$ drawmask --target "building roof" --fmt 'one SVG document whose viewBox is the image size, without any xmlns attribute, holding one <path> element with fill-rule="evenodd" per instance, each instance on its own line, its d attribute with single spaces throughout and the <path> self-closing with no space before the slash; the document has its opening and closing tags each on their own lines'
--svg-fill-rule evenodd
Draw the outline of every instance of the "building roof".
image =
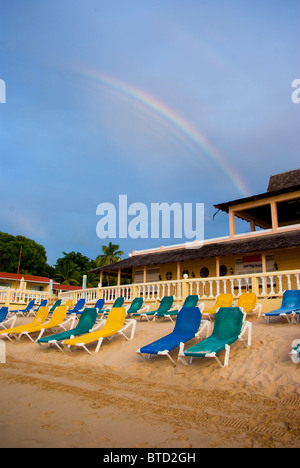
<svg viewBox="0 0 300 468">
<path fill-rule="evenodd" d="M 251 196 L 219 204 L 214 205 L 214 207 L 225 212 L 229 213 L 229 207 L 232 206 L 241 204 L 274 196 L 286 193 L 300 190 L 300 168 L 295 170 L 291 171 L 274 175 L 270 177 L 267 192 L 256 195 Z"/>
<path fill-rule="evenodd" d="M 50 279 L 46 277 L 30 275 L 23 274 L 19 273 L 19 274 L 14 273 L 0 272 L 0 279 L 19 280 L 23 279 L 24 277 L 24 281 L 28 282 L 45 283 L 49 283 Z M 57 282 L 54 283 L 58 284 Z"/>
<path fill-rule="evenodd" d="M 158 252 L 135 255 L 110 265 L 96 268 L 92 272 L 97 273 L 101 271 L 109 272 L 115 274 L 118 269 L 122 269 L 122 272 L 130 273 L 133 267 L 140 267 L 152 265 L 156 265 L 175 262 L 180 262 L 211 257 L 238 254 L 244 254 L 253 253 L 259 251 L 264 251 L 273 250 L 281 248 L 290 248 L 300 246 L 300 235 L 299 231 L 291 231 L 278 234 L 268 234 L 226 241 L 205 244 L 199 248 L 182 248 Z"/>
<path fill-rule="evenodd" d="M 14 273 L 0 272 L 0 279 L 21 281 L 23 277 L 25 282 L 49 284 L 50 283 L 50 279 L 46 277 L 30 275 L 23 274 L 19 273 L 19 274 Z M 53 279 L 53 290 L 74 290 L 83 289 L 79 286 L 67 285 L 62 285 L 57 282 Z"/>
</svg>

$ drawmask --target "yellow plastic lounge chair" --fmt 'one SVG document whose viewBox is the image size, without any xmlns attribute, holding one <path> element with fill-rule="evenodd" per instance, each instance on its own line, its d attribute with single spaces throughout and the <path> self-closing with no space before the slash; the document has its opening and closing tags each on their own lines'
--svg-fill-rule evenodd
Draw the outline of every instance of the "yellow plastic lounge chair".
<svg viewBox="0 0 300 468">
<path fill-rule="evenodd" d="M 41 324 L 26 326 L 28 328 L 18 333 L 20 340 L 23 335 L 28 337 L 32 342 L 36 341 L 41 338 L 45 331 L 46 330 L 59 327 L 66 330 L 65 325 L 69 320 L 72 320 L 72 318 L 64 322 L 67 312 L 67 306 L 60 306 L 55 309 L 52 315 L 50 320 Z M 36 332 L 40 332 L 39 337 L 35 340 L 29 335 Z"/>
<path fill-rule="evenodd" d="M 22 332 L 28 330 L 30 326 L 31 327 L 33 328 L 40 325 L 44 323 L 48 315 L 48 307 L 43 307 L 38 311 L 34 319 L 30 324 L 24 325 L 23 325 L 0 331 L 0 338 L 7 338 L 11 341 L 13 341 L 10 336 L 11 335 L 16 335 L 21 333 Z"/>
<path fill-rule="evenodd" d="M 243 293 L 239 298 L 236 306 L 242 309 L 243 309 L 244 314 L 247 315 L 251 313 L 256 313 L 258 317 L 261 315 L 262 308 L 262 304 L 257 303 L 257 297 L 255 293 Z"/>
<path fill-rule="evenodd" d="M 180 350 L 178 358 L 183 364 L 187 365 L 186 357 L 190 357 L 190 362 L 192 362 L 193 357 L 215 358 L 220 367 L 228 367 L 229 362 L 230 346 L 234 343 L 239 340 L 243 341 L 246 346 L 251 346 L 252 334 L 252 323 L 244 321 L 244 315 L 240 308 L 236 307 L 231 307 L 227 308 L 220 308 L 216 314 L 213 332 L 210 336 L 199 343 L 184 351 L 184 342 L 180 346 Z M 221 363 L 217 355 L 217 354 L 225 350 L 225 357 L 224 364 Z M 247 330 L 248 336 L 247 344 L 243 337 L 243 336 Z"/>
<path fill-rule="evenodd" d="M 72 306 L 73 302 L 72 300 L 68 300 L 64 305 L 67 306 L 68 311 Z"/>
<path fill-rule="evenodd" d="M 116 334 L 121 334 L 127 339 L 133 339 L 135 331 L 136 326 L 136 322 L 133 318 L 125 322 L 126 312 L 124 307 L 110 309 L 109 313 L 106 321 L 104 326 L 101 330 L 97 331 L 91 331 L 90 333 L 71 339 L 66 340 L 62 342 L 63 345 L 68 347 L 71 346 L 76 346 L 84 348 L 91 356 L 91 352 L 87 349 L 86 345 L 90 343 L 97 342 L 96 350 L 94 351 L 99 352 L 100 347 L 104 338 L 109 338 Z M 132 329 L 130 338 L 127 337 L 124 332 L 124 331 L 132 325 Z"/>
<path fill-rule="evenodd" d="M 217 310 L 221 307 L 231 307 L 232 305 L 233 299 L 233 295 L 230 293 L 223 293 L 218 296 L 215 304 L 213 308 L 204 310 L 202 314 L 203 315 L 207 315 L 209 319 L 210 320 L 211 320 L 210 316 L 216 314 Z M 202 305 L 202 303 L 198 306 Z"/>
</svg>

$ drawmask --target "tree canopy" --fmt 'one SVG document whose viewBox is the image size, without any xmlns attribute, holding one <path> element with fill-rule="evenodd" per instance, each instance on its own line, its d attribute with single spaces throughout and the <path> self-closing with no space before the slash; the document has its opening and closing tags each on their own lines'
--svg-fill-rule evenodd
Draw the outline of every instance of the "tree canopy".
<svg viewBox="0 0 300 468">
<path fill-rule="evenodd" d="M 95 260 L 91 259 L 79 252 L 62 252 L 63 256 L 57 259 L 56 264 L 52 267 L 47 264 L 46 250 L 43 246 L 28 238 L 21 236 L 15 236 L 0 232 L 0 271 L 11 273 L 17 273 L 21 246 L 22 246 L 22 251 L 19 274 L 28 274 L 38 276 L 43 276 L 57 280 L 60 284 L 82 286 L 83 275 L 87 275 L 87 287 L 97 287 L 99 280 L 99 274 L 88 273 L 89 271 L 99 266 L 107 265 L 121 260 L 123 253 L 119 248 L 119 245 L 109 242 L 108 246 L 102 245 L 102 254 L 98 255 Z M 103 276 L 103 285 L 109 285 L 109 277 Z M 115 285 L 115 278 L 111 281 Z"/>
<path fill-rule="evenodd" d="M 20 274 L 30 274 L 38 276 L 46 276 L 47 272 L 47 260 L 46 251 L 43 246 L 28 238 L 19 235 L 15 236 L 6 233 L 0 232 L 0 270 L 10 273 L 16 273 L 18 269 L 19 258 L 21 246 L 22 246 L 22 253 L 20 267 Z"/>
</svg>

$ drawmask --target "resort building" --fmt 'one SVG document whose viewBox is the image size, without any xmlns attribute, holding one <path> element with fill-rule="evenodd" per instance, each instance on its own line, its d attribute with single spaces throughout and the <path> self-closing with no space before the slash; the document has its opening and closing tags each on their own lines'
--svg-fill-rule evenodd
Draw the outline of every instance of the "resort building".
<svg viewBox="0 0 300 468">
<path fill-rule="evenodd" d="M 75 291 L 81 290 L 82 287 L 66 285 L 62 285 L 57 282 L 46 277 L 22 274 L 0 272 L 0 306 L 5 305 L 10 306 L 13 308 L 21 304 L 27 304 L 29 301 L 34 299 L 37 304 L 46 299 L 52 299 L 54 300 L 60 297 L 61 293 L 72 293 Z"/>
<path fill-rule="evenodd" d="M 266 192 L 257 195 L 214 205 L 216 209 L 228 213 L 228 236 L 206 240 L 197 248 L 197 241 L 190 245 L 185 244 L 140 251 L 133 251 L 128 258 L 113 264 L 97 268 L 93 272 L 99 273 L 101 285 L 103 274 L 117 277 L 117 288 L 121 288 L 123 293 L 131 295 L 142 295 L 146 301 L 159 299 L 164 295 L 172 294 L 179 299 L 184 297 L 183 287 L 188 287 L 186 293 L 196 293 L 203 299 L 214 298 L 221 292 L 233 292 L 236 297 L 244 290 L 256 292 L 260 298 L 279 297 L 285 289 L 299 289 L 300 257 L 300 169 L 271 176 Z M 247 221 L 248 232 L 236 234 L 236 218 Z M 105 299 L 110 299 L 109 288 L 102 288 Z M 130 278 L 132 285 L 122 285 L 122 278 Z"/>
</svg>

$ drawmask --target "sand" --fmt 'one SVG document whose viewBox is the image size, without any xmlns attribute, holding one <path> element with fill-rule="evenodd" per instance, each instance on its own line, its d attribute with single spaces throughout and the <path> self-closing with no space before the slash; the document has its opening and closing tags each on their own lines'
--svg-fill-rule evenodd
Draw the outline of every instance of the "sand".
<svg viewBox="0 0 300 468">
<path fill-rule="evenodd" d="M 292 340 L 300 337 L 300 324 L 291 325 L 279 319 L 268 325 L 261 319 L 252 317 L 253 329 L 253 341 L 251 349 L 239 342 L 232 346 L 228 368 L 221 369 L 213 359 L 197 359 L 190 366 L 177 365 L 175 369 L 166 357 L 156 357 L 145 361 L 135 352 L 138 348 L 170 332 L 174 328 L 171 322 L 138 322 L 134 340 L 128 341 L 120 336 L 104 341 L 99 353 L 90 356 L 83 349 L 63 353 L 54 348 L 44 349 L 25 338 L 14 343 L 6 342 L 6 363 L 0 364 L 0 408 L 1 412 L 0 431 L 0 447 L 5 448 L 22 447 L 171 448 L 234 447 L 239 448 L 262 447 L 300 447 L 300 365 L 293 364 L 289 356 Z M 33 320 L 20 318 L 18 324 Z M 171 354 L 176 359 L 177 351 Z"/>
</svg>

